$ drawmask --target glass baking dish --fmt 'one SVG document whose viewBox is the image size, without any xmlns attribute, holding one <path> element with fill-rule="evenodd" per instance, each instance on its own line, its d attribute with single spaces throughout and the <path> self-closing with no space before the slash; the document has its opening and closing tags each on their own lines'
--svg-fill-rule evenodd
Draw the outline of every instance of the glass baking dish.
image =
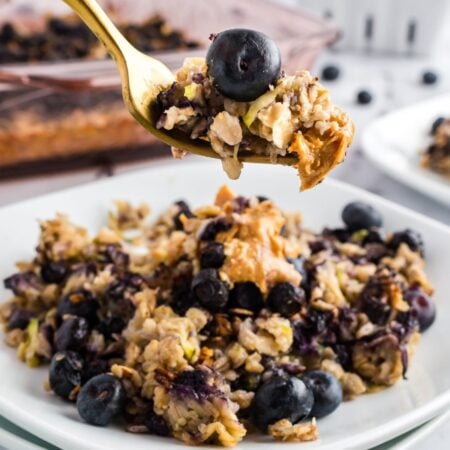
<svg viewBox="0 0 450 450">
<path fill-rule="evenodd" d="M 68 161 L 87 154 L 104 154 L 109 151 L 127 150 L 157 145 L 157 141 L 137 125 L 122 105 L 120 93 L 120 82 L 114 63 L 110 59 L 94 60 L 79 60 L 51 62 L 0 64 L 0 175 L 10 172 L 5 169 L 23 164 L 56 159 Z M 338 34 L 335 28 L 321 19 L 296 9 L 290 9 L 265 0 L 132 0 L 100 1 L 116 23 L 138 23 L 158 15 L 173 29 L 178 30 L 190 40 L 198 42 L 199 49 L 183 49 L 151 53 L 173 69 L 180 67 L 185 57 L 204 55 L 210 34 L 231 27 L 253 28 L 264 32 L 275 39 L 282 53 L 284 67 L 287 72 L 310 67 L 320 50 L 335 41 Z M 9 22 L 18 30 L 41 30 L 49 14 L 57 17 L 66 15 L 71 12 L 61 0 L 14 0 L 0 5 L 0 27 Z M 46 165 L 36 164 L 39 170 Z"/>
</svg>

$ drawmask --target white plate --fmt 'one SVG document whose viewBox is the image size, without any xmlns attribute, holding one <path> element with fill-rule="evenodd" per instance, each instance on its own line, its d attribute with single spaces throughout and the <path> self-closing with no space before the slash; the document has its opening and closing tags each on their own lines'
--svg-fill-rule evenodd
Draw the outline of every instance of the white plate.
<svg viewBox="0 0 450 450">
<path fill-rule="evenodd" d="M 450 93 L 430 100 L 412 105 L 392 112 L 376 120 L 364 130 L 362 137 L 363 150 L 369 159 L 382 170 L 399 181 L 445 204 L 450 206 L 450 181 L 444 177 L 422 168 L 420 164 L 420 152 L 428 146 L 431 141 L 429 131 L 434 120 L 440 116 L 450 116 Z"/>
<path fill-rule="evenodd" d="M 373 395 L 364 396 L 342 405 L 337 412 L 319 422 L 321 438 L 318 442 L 302 445 L 306 449 L 364 449 L 382 443 L 421 424 L 442 412 L 450 403 L 450 344 L 447 321 L 450 317 L 450 304 L 447 300 L 450 246 L 450 229 L 445 226 L 368 193 L 334 181 L 328 181 L 311 191 L 299 195 L 297 180 L 292 169 L 272 166 L 246 166 L 240 180 L 232 183 L 234 190 L 244 195 L 264 194 L 276 200 L 280 207 L 302 211 L 307 226 L 317 228 L 327 225 L 339 226 L 341 209 L 347 202 L 357 199 L 368 201 L 383 213 L 387 230 L 411 227 L 422 233 L 427 247 L 428 272 L 437 289 L 435 298 L 438 303 L 438 317 L 436 323 L 424 336 L 406 381 L 401 381 L 394 387 Z M 150 201 L 154 213 L 158 213 L 172 201 L 184 197 L 195 205 L 211 202 L 217 188 L 227 180 L 217 163 L 195 163 L 183 162 L 155 168 L 91 184 L 6 207 L 0 210 L 0 231 L 2 263 L 0 273 L 2 278 L 14 271 L 13 261 L 31 256 L 38 234 L 37 219 L 52 217 L 57 210 L 69 213 L 73 220 L 94 231 L 104 223 L 106 213 L 112 199 L 123 198 L 137 202 L 145 200 Z M 44 392 L 42 385 L 46 375 L 46 369 L 29 370 L 18 361 L 13 351 L 4 347 L 0 354 L 0 415 L 45 440 L 65 449 L 122 449 L 147 450 L 153 448 L 179 449 L 181 444 L 173 440 L 144 435 L 131 435 L 118 428 L 99 428 L 86 425 L 79 420 L 75 408 Z M 264 437 L 251 436 L 238 448 L 255 449 L 258 444 L 270 449 L 280 445 Z M 0 291 L 1 298 L 5 298 L 6 292 Z"/>
</svg>

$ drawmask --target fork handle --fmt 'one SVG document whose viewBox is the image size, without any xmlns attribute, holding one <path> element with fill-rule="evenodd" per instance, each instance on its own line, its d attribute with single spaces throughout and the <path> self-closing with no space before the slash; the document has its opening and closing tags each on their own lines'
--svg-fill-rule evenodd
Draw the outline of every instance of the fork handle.
<svg viewBox="0 0 450 450">
<path fill-rule="evenodd" d="M 69 6 L 79 15 L 82 20 L 105 46 L 108 51 L 117 62 L 123 62 L 126 51 L 131 45 L 112 22 L 96 0 L 62 0 Z"/>
</svg>

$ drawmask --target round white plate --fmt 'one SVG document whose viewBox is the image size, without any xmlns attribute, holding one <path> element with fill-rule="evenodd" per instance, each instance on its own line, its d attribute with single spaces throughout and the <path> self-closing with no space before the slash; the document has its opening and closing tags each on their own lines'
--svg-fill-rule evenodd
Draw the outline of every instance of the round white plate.
<svg viewBox="0 0 450 450">
<path fill-rule="evenodd" d="M 244 195 L 264 194 L 276 201 L 282 208 L 302 211 L 306 226 L 317 229 L 326 225 L 339 226 L 342 207 L 348 202 L 357 199 L 369 202 L 383 214 L 386 231 L 411 227 L 422 233 L 426 244 L 427 270 L 436 288 L 435 300 L 438 304 L 438 316 L 435 324 L 424 336 L 408 373 L 408 380 L 402 381 L 392 388 L 345 403 L 332 415 L 319 421 L 320 441 L 301 445 L 305 449 L 365 449 L 375 446 L 416 427 L 441 413 L 450 403 L 450 343 L 447 324 L 450 319 L 450 303 L 448 299 L 450 264 L 450 228 L 370 194 L 344 184 L 329 180 L 311 191 L 299 194 L 298 181 L 292 169 L 272 166 L 246 166 L 240 180 L 232 182 L 226 179 L 217 162 L 209 163 L 178 162 L 56 193 L 0 209 L 0 232 L 2 260 L 0 275 L 1 279 L 14 271 L 14 261 L 30 257 L 38 235 L 37 218 L 50 218 L 58 211 L 68 213 L 75 222 L 85 225 L 94 232 L 103 224 L 112 199 L 122 198 L 136 202 L 147 201 L 152 205 L 153 214 L 157 214 L 175 200 L 185 197 L 193 206 L 211 202 L 218 187 L 227 182 L 236 192 Z M 4 347 L 0 353 L 0 415 L 45 440 L 67 450 L 106 449 L 110 450 L 130 448 L 134 450 L 165 449 L 179 449 L 182 444 L 174 440 L 145 435 L 128 434 L 118 427 L 98 428 L 81 423 L 74 407 L 45 392 L 42 387 L 46 374 L 46 368 L 30 370 L 17 360 L 13 350 Z M 238 447 L 244 449 L 279 448 L 279 444 L 263 436 L 250 436 Z M 0 298 L 6 298 L 7 292 L 2 290 Z"/>
<path fill-rule="evenodd" d="M 418 190 L 450 207 L 450 181 L 444 177 L 420 167 L 420 153 L 430 144 L 431 140 L 429 133 L 433 121 L 440 116 L 450 117 L 450 95 L 446 94 L 433 99 L 396 110 L 376 120 L 365 129 L 362 136 L 362 144 L 365 154 L 373 163 L 390 176 L 414 189 Z"/>
</svg>

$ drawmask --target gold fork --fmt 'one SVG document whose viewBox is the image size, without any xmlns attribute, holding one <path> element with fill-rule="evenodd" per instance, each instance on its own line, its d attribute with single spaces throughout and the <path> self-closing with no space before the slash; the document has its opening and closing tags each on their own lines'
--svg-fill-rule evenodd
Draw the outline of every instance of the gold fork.
<svg viewBox="0 0 450 450">
<path fill-rule="evenodd" d="M 174 80 L 174 75 L 163 63 L 141 52 L 131 45 L 115 26 L 100 6 L 95 0 L 64 0 L 78 15 L 104 45 L 115 61 L 119 70 L 121 79 L 123 99 L 129 111 L 140 124 L 159 139 L 169 145 L 191 153 L 207 157 L 219 158 L 208 142 L 199 139 L 193 140 L 185 133 L 177 130 L 168 131 L 156 128 L 156 123 L 158 116 L 158 108 L 156 102 L 156 98 L 161 89 L 169 87 Z M 244 162 L 271 163 L 268 156 L 254 154 L 250 152 L 239 152 L 239 159 Z M 297 164 L 297 158 L 291 155 L 277 158 L 279 163 L 287 165 Z"/>
</svg>

